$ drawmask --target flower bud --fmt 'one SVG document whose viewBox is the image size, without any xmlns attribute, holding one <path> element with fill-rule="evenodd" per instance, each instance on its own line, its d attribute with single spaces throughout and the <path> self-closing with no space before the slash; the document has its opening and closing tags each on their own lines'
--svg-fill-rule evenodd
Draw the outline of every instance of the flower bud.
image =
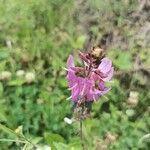
<svg viewBox="0 0 150 150">
<path fill-rule="evenodd" d="M 84 61 L 87 63 L 90 63 L 90 61 L 88 57 L 89 57 L 88 54 L 80 52 L 79 53 L 79 57 Z"/>
<path fill-rule="evenodd" d="M 104 50 L 98 47 L 94 47 L 91 52 L 91 55 L 95 58 L 103 58 L 105 54 Z"/>
<path fill-rule="evenodd" d="M 3 71 L 0 75 L 0 80 L 7 80 L 11 79 L 12 74 L 10 73 L 12 72 L 7 71 Z"/>
<path fill-rule="evenodd" d="M 25 78 L 27 83 L 31 83 L 35 81 L 35 74 L 31 72 L 27 72 L 29 73 L 26 73 Z"/>
<path fill-rule="evenodd" d="M 21 125 L 22 126 L 18 126 L 16 130 L 15 128 L 15 133 L 20 134 L 22 134 L 23 126 Z"/>
</svg>

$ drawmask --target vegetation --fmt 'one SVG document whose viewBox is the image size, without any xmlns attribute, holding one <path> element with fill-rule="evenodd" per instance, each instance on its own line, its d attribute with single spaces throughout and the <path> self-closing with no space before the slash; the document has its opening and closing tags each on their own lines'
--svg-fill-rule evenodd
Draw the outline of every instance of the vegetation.
<svg viewBox="0 0 150 150">
<path fill-rule="evenodd" d="M 76 57 L 79 50 L 87 50 L 94 46 L 99 46 L 107 50 L 107 55 L 112 59 L 115 69 L 115 73 L 111 83 L 112 89 L 108 94 L 93 105 L 92 112 L 92 118 L 85 120 L 83 124 L 83 138 L 85 143 L 85 147 L 89 150 L 104 150 L 108 149 L 113 150 L 148 150 L 150 146 L 150 94 L 149 89 L 150 61 L 149 56 L 150 40 L 149 36 L 150 30 L 149 18 L 150 8 L 149 0 L 138 1 L 136 0 L 78 0 L 74 1 L 68 0 L 28 0 L 24 1 L 18 0 L 0 0 L 0 149 L 8 150 L 32 149 L 34 144 L 47 145 L 56 150 L 81 150 L 81 146 L 79 134 L 79 122 L 69 125 L 64 122 L 65 117 L 72 118 L 72 104 L 70 100 L 65 100 L 71 95 L 67 88 L 66 71 L 62 68 L 66 67 L 66 61 L 69 54 L 71 53 Z M 26 143 L 17 141 L 18 140 L 26 141 Z M 12 139 L 16 142 L 6 140 Z M 28 139 L 32 144 L 27 142 Z"/>
</svg>

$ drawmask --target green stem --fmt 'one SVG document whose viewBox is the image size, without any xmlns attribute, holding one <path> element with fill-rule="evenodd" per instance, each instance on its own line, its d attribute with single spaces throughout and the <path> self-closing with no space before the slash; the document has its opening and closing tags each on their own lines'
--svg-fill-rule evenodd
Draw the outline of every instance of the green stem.
<svg viewBox="0 0 150 150">
<path fill-rule="evenodd" d="M 25 140 L 25 141 L 29 143 L 34 147 L 38 147 L 24 136 L 24 135 L 17 133 L 11 129 L 7 127 L 4 125 L 3 126 L 0 122 L 0 128 L 4 129 L 8 131 L 13 134 L 19 138 L 21 138 Z"/>
<path fill-rule="evenodd" d="M 84 109 L 84 105 L 82 105 L 82 107 L 80 119 L 80 137 L 81 141 L 82 149 L 85 150 L 85 148 L 83 138 L 83 115 Z"/>
<path fill-rule="evenodd" d="M 0 139 L 0 142 L 17 142 L 15 143 L 19 142 L 17 143 L 22 143 L 26 144 L 27 142 L 20 140 L 7 139 Z"/>
</svg>

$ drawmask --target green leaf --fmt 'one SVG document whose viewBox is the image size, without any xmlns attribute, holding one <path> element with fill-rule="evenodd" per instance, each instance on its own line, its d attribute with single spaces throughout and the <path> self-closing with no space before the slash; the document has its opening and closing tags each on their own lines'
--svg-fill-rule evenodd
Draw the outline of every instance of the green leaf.
<svg viewBox="0 0 150 150">
<path fill-rule="evenodd" d="M 4 95 L 3 94 L 3 85 L 0 81 L 0 96 Z"/>
<path fill-rule="evenodd" d="M 0 51 L 0 60 L 1 60 L 5 59 L 9 57 L 9 52 L 7 51 Z"/>
<path fill-rule="evenodd" d="M 45 132 L 44 137 L 46 141 L 49 145 L 50 146 L 55 149 L 56 149 L 54 143 L 54 142 L 57 143 L 55 142 L 59 143 L 57 142 L 64 143 L 65 142 L 64 138 L 58 134 L 50 133 L 46 133 Z"/>
<path fill-rule="evenodd" d="M 7 133 L 11 135 L 16 135 L 16 133 L 15 132 L 4 125 L 3 126 L 0 122 L 0 130 L 2 130 Z"/>
<path fill-rule="evenodd" d="M 83 48 L 83 45 L 86 39 L 86 36 L 82 35 L 80 36 L 75 40 L 71 39 L 70 38 L 73 48 L 78 49 L 79 48 Z"/>
<path fill-rule="evenodd" d="M 37 144 L 44 138 L 40 137 L 34 137 L 34 139 L 30 139 L 32 143 L 36 145 Z M 26 146 L 26 149 L 28 150 L 33 149 L 33 145 L 29 144 Z"/>
<path fill-rule="evenodd" d="M 58 142 L 60 143 L 53 142 L 55 143 L 53 143 L 56 148 L 56 150 L 69 150 L 69 147 L 65 144 Z"/>
<path fill-rule="evenodd" d="M 78 48 L 82 48 L 84 43 L 86 39 L 86 36 L 82 36 L 84 35 L 80 36 L 77 38 L 75 47 Z"/>
<path fill-rule="evenodd" d="M 0 112 L 0 121 L 5 121 L 3 122 L 7 121 L 7 119 L 5 113 L 4 107 L 0 102 L 0 109 L 1 107 Z"/>
<path fill-rule="evenodd" d="M 128 70 L 132 69 L 133 65 L 132 64 L 131 58 L 132 58 L 130 53 L 128 52 L 119 52 L 118 55 L 118 57 L 113 60 L 115 61 L 113 61 L 115 66 L 122 70 Z"/>
<path fill-rule="evenodd" d="M 25 81 L 20 79 L 15 79 L 17 80 L 13 80 L 8 83 L 9 86 L 20 86 L 25 83 Z"/>
</svg>

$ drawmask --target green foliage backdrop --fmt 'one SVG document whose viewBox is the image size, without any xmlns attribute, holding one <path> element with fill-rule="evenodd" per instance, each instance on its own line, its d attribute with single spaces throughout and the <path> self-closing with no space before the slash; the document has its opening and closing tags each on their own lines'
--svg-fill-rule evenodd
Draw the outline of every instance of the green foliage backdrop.
<svg viewBox="0 0 150 150">
<path fill-rule="evenodd" d="M 111 84 L 113 90 L 104 97 L 100 98 L 100 101 L 93 105 L 92 118 L 84 121 L 84 133 L 85 145 L 91 150 L 109 149 L 116 150 L 148 150 L 150 146 L 150 138 L 144 136 L 150 133 L 150 116 L 149 67 L 150 63 L 149 54 L 150 40 L 148 36 L 150 32 L 148 17 L 150 5 L 148 0 L 143 2 L 135 0 L 86 0 L 88 1 L 80 0 L 75 1 L 69 0 L 0 0 L 0 122 L 10 128 L 14 130 L 21 126 L 25 136 L 35 143 L 43 144 L 51 146 L 55 150 L 81 150 L 80 140 L 78 132 L 78 123 L 73 123 L 72 125 L 68 125 L 63 121 L 66 116 L 71 118 L 72 114 L 71 106 L 71 102 L 66 99 L 71 95 L 67 88 L 67 83 L 65 77 L 66 73 L 64 69 L 67 57 L 72 52 L 76 58 L 79 49 L 87 50 L 91 46 L 97 46 L 107 49 L 108 57 L 111 58 L 115 67 L 115 74 Z M 0 149 L 5 150 L 10 149 L 14 150 L 21 149 L 23 144 L 16 144 L 12 142 L 0 142 Z M 17 139 L 14 135 L 0 128 L 0 139 Z M 16 74 L 19 69 L 25 72 L 21 75 Z"/>
</svg>

